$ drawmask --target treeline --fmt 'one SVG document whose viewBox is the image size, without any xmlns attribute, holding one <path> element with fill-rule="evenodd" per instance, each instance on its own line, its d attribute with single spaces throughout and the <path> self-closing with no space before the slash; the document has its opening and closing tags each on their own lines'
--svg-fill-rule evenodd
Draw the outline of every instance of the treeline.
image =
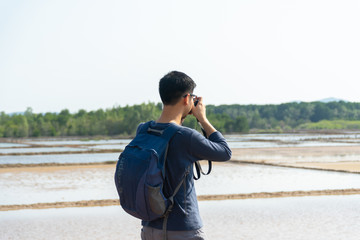
<svg viewBox="0 0 360 240">
<path fill-rule="evenodd" d="M 221 115 L 225 118 L 235 119 L 240 116 L 244 116 L 247 120 L 249 125 L 249 129 L 267 130 L 284 131 L 288 131 L 300 129 L 306 129 L 306 126 L 312 126 L 312 129 L 316 129 L 316 126 L 320 126 L 321 129 L 333 129 L 339 127 L 328 123 L 334 123 L 339 120 L 349 121 L 353 123 L 360 119 L 360 103 L 339 101 L 340 102 L 333 102 L 326 103 L 320 102 L 295 102 L 276 105 L 231 105 L 207 106 L 207 110 L 208 114 L 213 114 L 217 116 Z M 360 124 L 350 124 L 348 125 L 342 125 L 348 127 L 348 129 L 360 129 Z M 323 125 L 317 123 L 327 120 L 328 124 Z M 309 123 L 314 123 L 310 125 Z"/>
<path fill-rule="evenodd" d="M 54 136 L 74 136 L 121 135 L 127 136 L 133 135 L 139 122 L 158 118 L 161 112 L 162 106 L 161 104 L 150 103 L 138 105 L 122 107 L 113 107 L 112 109 L 91 111 L 80 110 L 76 113 L 72 114 L 67 109 L 63 110 L 59 113 L 53 113 L 49 112 L 42 114 L 33 113 L 31 108 L 27 109 L 24 114 L 17 114 L 9 115 L 2 112 L 0 115 L 0 137 L 31 137 Z"/>
<path fill-rule="evenodd" d="M 300 129 L 332 129 L 337 128 L 356 129 L 360 129 L 360 103 L 342 102 L 329 102 L 328 103 L 316 102 L 307 103 L 303 102 L 297 103 L 296 102 L 277 105 L 222 105 L 218 106 L 210 105 L 207 106 L 207 116 L 214 126 L 220 131 L 224 133 L 245 133 L 250 130 L 267 131 L 288 131 Z M 67 109 L 63 110 L 59 113 L 33 113 L 32 109 L 28 108 L 23 114 L 11 114 L 0 113 L 0 137 L 32 137 L 55 136 L 95 136 L 99 135 L 118 136 L 130 136 L 135 134 L 136 128 L 139 123 L 150 120 L 156 120 L 160 115 L 162 107 L 162 103 L 143 103 L 145 104 L 121 107 L 114 107 L 110 109 L 93 111 L 80 110 L 76 113 L 70 113 Z M 199 129 L 195 117 L 188 117 L 184 123 L 185 126 Z"/>
</svg>

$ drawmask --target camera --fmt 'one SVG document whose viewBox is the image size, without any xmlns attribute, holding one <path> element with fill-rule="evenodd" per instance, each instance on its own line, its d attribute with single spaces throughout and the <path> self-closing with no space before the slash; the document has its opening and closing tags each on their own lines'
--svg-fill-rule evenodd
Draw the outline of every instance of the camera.
<svg viewBox="0 0 360 240">
<path fill-rule="evenodd" d="M 198 99 L 194 101 L 194 106 L 198 106 L 197 105 L 199 101 Z"/>
</svg>

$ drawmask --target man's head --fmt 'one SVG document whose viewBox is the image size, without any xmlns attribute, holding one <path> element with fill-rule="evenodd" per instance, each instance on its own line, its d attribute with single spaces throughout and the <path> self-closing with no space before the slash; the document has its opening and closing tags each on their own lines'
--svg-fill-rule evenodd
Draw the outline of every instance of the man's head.
<svg viewBox="0 0 360 240">
<path fill-rule="evenodd" d="M 173 105 L 177 104 L 182 97 L 186 94 L 191 93 L 193 93 L 193 91 L 196 86 L 195 82 L 188 76 L 185 74 L 181 72 L 176 71 L 172 71 L 164 76 L 160 81 L 159 84 L 159 91 L 161 99 L 164 105 Z"/>
</svg>

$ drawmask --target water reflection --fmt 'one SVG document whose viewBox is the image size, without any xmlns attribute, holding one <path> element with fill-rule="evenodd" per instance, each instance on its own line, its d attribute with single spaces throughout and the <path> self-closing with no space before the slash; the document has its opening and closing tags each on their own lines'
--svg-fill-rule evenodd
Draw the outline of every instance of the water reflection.
<svg viewBox="0 0 360 240">
<path fill-rule="evenodd" d="M 115 188 L 113 178 L 115 167 L 113 164 L 108 166 L 96 166 L 80 168 L 53 168 L 38 170 L 30 170 L 23 169 L 0 173 L 0 188 L 3 192 L 0 196 L 0 205 L 15 204 L 25 204 L 42 202 L 70 201 L 104 199 L 114 199 L 118 197 Z M 214 165 L 213 171 L 209 176 L 204 176 L 198 181 L 196 181 L 196 190 L 199 195 L 263 192 L 291 191 L 302 190 L 342 189 L 353 188 L 360 188 L 360 174 L 355 174 L 298 169 L 244 164 L 236 165 L 228 163 Z"/>
<path fill-rule="evenodd" d="M 352 133 L 350 134 L 257 134 L 235 135 L 226 135 L 226 138 L 229 143 L 230 147 L 235 148 L 255 148 L 278 147 L 302 147 L 325 146 L 350 146 L 359 145 L 360 141 L 360 133 Z"/>
<path fill-rule="evenodd" d="M 360 194 L 350 196 L 332 196 L 262 199 L 234 200 L 199 202 L 200 211 L 204 224 L 204 229 L 209 239 L 231 240 L 235 239 L 264 240 L 274 239 L 279 240 L 302 240 L 306 239 L 327 240 L 336 240 L 340 239 L 353 240 L 360 240 L 360 211 L 356 211 L 360 206 Z M 32 210 L 21 210 L 0 212 L 0 234 L 3 239 L 16 239 L 20 240 L 29 239 L 75 239 L 79 240 L 98 239 L 111 239 L 115 236 L 122 240 L 140 239 L 140 221 L 123 212 L 120 206 L 111 206 L 109 207 L 75 208 Z"/>
<path fill-rule="evenodd" d="M 0 156 L 0 164 L 30 164 L 53 163 L 89 163 L 109 161 L 116 161 L 120 153 L 120 150 L 119 153 L 104 153 L 82 154 L 60 154 L 38 155 L 34 155 L 26 156 L 28 155 L 10 156 Z"/>
<path fill-rule="evenodd" d="M 360 144 L 360 133 L 353 133 L 351 134 L 334 134 L 330 135 L 324 134 L 258 134 L 236 135 L 226 135 L 230 148 L 261 148 L 284 147 L 303 147 L 326 146 L 354 146 Z M 6 154 L 9 153 L 31 153 L 58 152 L 73 151 L 94 150 L 115 149 L 122 150 L 132 140 L 130 139 L 90 140 L 86 141 L 78 140 L 60 140 L 56 139 L 39 140 L 29 139 L 23 140 L 23 143 L 0 143 L 0 153 Z M 27 148 L 31 145 L 36 146 L 50 146 L 46 147 Z M 21 148 L 22 146 L 26 148 Z"/>
<path fill-rule="evenodd" d="M 26 144 L 12 143 L 6 143 L 0 142 L 0 148 L 4 148 L 17 147 L 25 147 L 30 146 Z"/>
<path fill-rule="evenodd" d="M 202 195 L 213 194 L 251 193 L 254 192 L 272 192 L 285 191 L 308 190 L 337 189 L 356 188 L 360 188 L 360 174 L 354 174 L 335 172 L 331 172 L 312 170 L 299 169 L 279 167 L 255 165 L 249 164 L 229 164 L 215 165 L 211 174 L 196 182 L 197 193 Z"/>
<path fill-rule="evenodd" d="M 84 151 L 89 149 L 83 148 L 78 148 L 60 147 L 50 147 L 48 148 L 4 148 L 0 149 L 0 153 L 35 153 L 54 152 L 61 152 L 80 151 Z"/>
<path fill-rule="evenodd" d="M 95 145 L 114 144 L 126 144 L 130 142 L 130 139 L 119 139 L 99 140 L 82 140 L 84 141 L 78 140 L 67 140 L 59 141 L 59 140 L 55 138 L 56 139 L 48 139 L 43 141 L 33 140 L 30 139 L 25 141 L 25 142 L 30 144 L 47 145 Z"/>
</svg>

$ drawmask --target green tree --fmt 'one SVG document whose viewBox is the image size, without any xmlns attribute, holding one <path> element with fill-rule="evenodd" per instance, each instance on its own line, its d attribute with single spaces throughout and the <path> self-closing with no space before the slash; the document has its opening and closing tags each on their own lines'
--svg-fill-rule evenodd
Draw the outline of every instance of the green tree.
<svg viewBox="0 0 360 240">
<path fill-rule="evenodd" d="M 318 122 L 324 119 L 331 119 L 332 114 L 330 108 L 326 105 L 322 103 L 317 103 L 315 106 L 314 112 L 310 119 L 313 122 Z"/>
</svg>

